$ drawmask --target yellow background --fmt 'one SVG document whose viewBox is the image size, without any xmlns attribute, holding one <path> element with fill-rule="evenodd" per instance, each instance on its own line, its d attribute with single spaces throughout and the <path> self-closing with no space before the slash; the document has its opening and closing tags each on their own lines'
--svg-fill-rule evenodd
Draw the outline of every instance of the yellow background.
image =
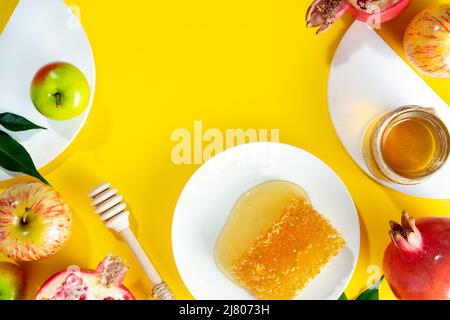
<svg viewBox="0 0 450 320">
<path fill-rule="evenodd" d="M 202 120 L 204 129 L 217 128 L 223 131 L 228 128 L 280 128 L 280 141 L 306 149 L 326 162 L 342 179 L 350 191 L 359 211 L 361 226 L 361 253 L 356 271 L 346 291 L 350 299 L 366 288 L 368 265 L 381 266 L 384 249 L 388 243 L 388 220 L 400 218 L 401 209 L 406 209 L 416 218 L 427 216 L 449 216 L 450 201 L 418 199 L 389 190 L 368 178 L 351 159 L 338 140 L 328 114 L 326 90 L 329 67 L 335 49 L 352 19 L 347 15 L 330 30 L 319 37 L 305 27 L 304 16 L 310 0 L 146 1 L 109 1 L 73 0 L 66 2 L 80 7 L 81 20 L 93 47 L 97 73 L 97 84 L 93 109 L 83 130 L 73 144 L 54 162 L 41 171 L 60 192 L 73 209 L 74 217 L 73 234 L 67 246 L 55 256 L 39 262 L 22 264 L 28 274 L 28 297 L 32 298 L 42 282 L 52 274 L 72 264 L 93 268 L 110 252 L 123 256 L 132 265 L 124 283 L 141 299 L 148 298 L 151 288 L 144 274 L 126 245 L 100 222 L 93 213 L 86 193 L 98 183 L 107 179 L 118 187 L 130 206 L 133 214 L 132 227 L 158 269 L 179 298 L 192 298 L 178 274 L 171 251 L 171 224 L 174 208 L 181 190 L 198 165 L 174 165 L 170 158 L 172 146 L 171 133 L 179 127 L 193 131 L 194 120 Z M 393 22 L 385 24 L 380 33 L 402 57 L 401 40 L 405 26 L 419 9 L 440 1 L 414 0 L 412 6 Z M 450 101 L 449 81 L 426 78 L 427 82 L 448 102 Z M 381 299 L 395 298 L 385 282 L 381 290 Z M 24 178 L 0 184 L 3 189 Z"/>
</svg>

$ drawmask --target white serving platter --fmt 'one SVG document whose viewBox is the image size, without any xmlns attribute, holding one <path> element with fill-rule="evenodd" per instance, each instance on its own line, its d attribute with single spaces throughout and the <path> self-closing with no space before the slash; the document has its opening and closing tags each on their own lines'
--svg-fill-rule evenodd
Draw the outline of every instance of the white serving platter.
<svg viewBox="0 0 450 320">
<path fill-rule="evenodd" d="M 349 192 L 336 174 L 323 162 L 308 152 L 289 145 L 267 142 L 240 145 L 224 151 L 208 161 L 194 173 L 181 193 L 174 214 L 172 228 L 172 246 L 176 265 L 185 284 L 195 299 L 209 299 L 246 300 L 253 299 L 249 292 L 236 285 L 225 276 L 216 264 L 214 251 L 216 241 L 234 205 L 241 195 L 261 183 L 272 180 L 285 180 L 303 187 L 315 208 L 329 220 L 347 242 L 345 246 L 298 295 L 295 299 L 304 300 L 328 299 L 335 300 L 342 294 L 352 275 L 358 259 L 360 243 L 360 230 L 357 212 Z"/>
<path fill-rule="evenodd" d="M 80 24 L 70 8 L 61 0 L 21 0 L 9 20 L 0 37 L 0 112 L 13 112 L 49 129 L 44 131 L 37 130 L 21 133 L 9 133 L 15 138 L 28 150 L 37 168 L 41 168 L 53 160 L 67 148 L 84 125 L 92 104 L 95 88 L 95 71 L 93 55 L 89 41 Z M 31 101 L 29 92 L 31 81 L 36 71 L 44 65 L 54 61 L 65 61 L 76 65 L 84 74 L 87 78 L 91 89 L 91 99 L 87 110 L 81 115 L 68 121 L 59 122 L 50 120 L 41 115 L 34 107 Z M 0 182 L 19 175 L 0 168 Z"/>
<path fill-rule="evenodd" d="M 424 182 L 418 185 L 409 186 L 399 185 L 376 178 L 371 172 L 364 162 L 361 149 L 362 138 L 368 125 L 379 115 L 404 105 L 417 105 L 434 108 L 443 121 L 450 127 L 450 110 L 447 104 L 395 53 L 374 30 L 370 29 L 366 24 L 359 22 L 354 22 L 344 36 L 336 52 L 330 69 L 328 87 L 328 101 L 330 115 L 336 131 L 345 148 L 363 171 L 371 177 L 389 188 L 414 196 L 429 198 L 450 198 L 450 165 L 448 161 L 441 170 Z"/>
</svg>

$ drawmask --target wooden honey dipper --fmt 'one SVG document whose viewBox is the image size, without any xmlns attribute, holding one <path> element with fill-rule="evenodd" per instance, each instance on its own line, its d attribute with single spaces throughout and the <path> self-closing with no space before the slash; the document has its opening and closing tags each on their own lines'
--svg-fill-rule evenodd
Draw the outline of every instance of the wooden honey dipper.
<svg viewBox="0 0 450 320">
<path fill-rule="evenodd" d="M 173 293 L 167 285 L 161 278 L 147 255 L 130 228 L 129 219 L 130 212 L 125 210 L 127 206 L 123 201 L 123 196 L 117 194 L 118 190 L 110 187 L 111 183 L 103 183 L 95 188 L 89 193 L 89 197 L 93 199 L 91 204 L 95 209 L 95 213 L 98 214 L 107 227 L 119 233 L 127 243 L 148 277 L 153 286 L 152 292 L 152 296 L 160 300 L 175 300 Z"/>
</svg>

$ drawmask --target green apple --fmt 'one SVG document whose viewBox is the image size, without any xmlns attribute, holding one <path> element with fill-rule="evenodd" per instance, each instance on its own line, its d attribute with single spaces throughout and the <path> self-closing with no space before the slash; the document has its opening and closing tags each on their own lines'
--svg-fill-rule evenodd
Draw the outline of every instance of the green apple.
<svg viewBox="0 0 450 320">
<path fill-rule="evenodd" d="M 37 110 L 46 117 L 56 120 L 67 120 L 75 117 L 79 115 L 87 108 L 90 98 L 90 90 L 88 82 L 86 78 L 78 68 L 71 64 L 63 62 L 54 62 L 44 66 L 37 72 L 32 81 L 30 92 L 32 101 Z"/>
<path fill-rule="evenodd" d="M 7 262 L 0 262 L 0 300 L 19 300 L 24 298 L 25 279 L 23 271 L 19 267 L 14 264 Z"/>
<path fill-rule="evenodd" d="M 42 259 L 54 254 L 60 250 L 66 243 L 69 238 L 71 229 L 72 219 L 70 208 L 63 200 L 60 194 L 51 187 L 39 182 L 28 182 L 18 184 L 10 188 L 0 195 L 0 252 L 9 258 L 18 261 L 34 261 Z"/>
</svg>

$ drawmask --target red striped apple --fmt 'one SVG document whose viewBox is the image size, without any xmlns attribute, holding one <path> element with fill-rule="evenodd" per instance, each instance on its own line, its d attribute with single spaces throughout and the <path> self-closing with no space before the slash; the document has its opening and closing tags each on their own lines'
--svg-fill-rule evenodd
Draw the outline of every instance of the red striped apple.
<svg viewBox="0 0 450 320">
<path fill-rule="evenodd" d="M 450 3 L 445 4 L 435 5 L 425 9 L 416 16 L 410 23 L 405 33 L 404 40 L 404 47 L 406 55 L 410 62 L 420 71 L 430 76 L 437 78 L 450 78 Z"/>
<path fill-rule="evenodd" d="M 64 201 L 59 193 L 49 186 L 39 182 L 29 182 L 27 183 L 21 183 L 12 187 L 0 195 L 0 252 L 12 259 L 18 261 L 34 261 L 42 259 L 54 254 L 64 246 L 70 235 L 72 220 L 71 212 L 68 206 Z"/>
</svg>

